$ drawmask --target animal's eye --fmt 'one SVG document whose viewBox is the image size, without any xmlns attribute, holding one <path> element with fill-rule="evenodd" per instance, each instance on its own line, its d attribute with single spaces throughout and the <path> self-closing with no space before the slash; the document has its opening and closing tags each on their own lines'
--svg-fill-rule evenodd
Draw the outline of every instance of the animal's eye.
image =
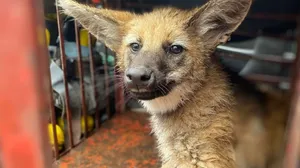
<svg viewBox="0 0 300 168">
<path fill-rule="evenodd" d="M 141 47 L 140 44 L 136 43 L 131 43 L 130 46 L 132 51 L 136 51 L 135 52 L 140 50 Z"/>
<path fill-rule="evenodd" d="M 173 45 L 169 48 L 169 52 L 173 54 L 178 54 L 182 53 L 184 49 L 183 48 L 182 46 L 178 45 Z"/>
</svg>

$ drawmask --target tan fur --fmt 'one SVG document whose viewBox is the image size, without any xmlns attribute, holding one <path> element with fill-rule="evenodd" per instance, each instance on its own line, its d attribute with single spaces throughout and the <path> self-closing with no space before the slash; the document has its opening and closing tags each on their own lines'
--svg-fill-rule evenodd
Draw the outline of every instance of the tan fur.
<svg viewBox="0 0 300 168">
<path fill-rule="evenodd" d="M 283 167 L 283 161 L 285 150 L 286 130 L 289 113 L 290 107 L 291 93 L 289 92 L 275 91 L 272 90 L 267 92 L 266 110 L 266 114 L 264 118 L 264 121 L 267 132 L 268 139 L 267 148 L 268 152 L 267 154 L 267 158 L 269 162 L 269 167 L 274 168 L 279 168 Z"/>
<path fill-rule="evenodd" d="M 234 132 L 234 128 L 232 114 L 232 107 L 231 103 L 233 100 L 225 82 L 221 80 L 214 81 L 217 79 L 222 79 L 222 75 L 218 73 L 214 73 L 214 68 L 211 68 L 209 73 L 216 74 L 208 76 L 207 83 L 203 84 L 201 89 L 194 93 L 193 97 L 182 106 L 175 111 L 165 114 L 157 114 L 152 116 L 151 118 L 153 129 L 157 136 L 160 153 L 162 154 L 163 167 L 229 167 L 235 167 L 235 159 L 233 146 Z M 209 85 L 213 81 L 215 85 Z"/>
<path fill-rule="evenodd" d="M 162 43 L 179 44 L 186 48 L 184 62 L 182 67 L 174 68 L 167 76 L 167 80 L 174 80 L 179 84 L 168 95 L 150 100 L 141 102 L 152 115 L 151 122 L 153 130 L 157 138 L 158 147 L 161 156 L 163 168 L 194 168 L 198 167 L 213 168 L 255 167 L 262 168 L 266 166 L 269 158 L 273 157 L 270 151 L 276 151 L 271 147 L 266 147 L 268 143 L 272 141 L 276 147 L 283 141 L 273 142 L 271 137 L 280 136 L 282 131 L 267 131 L 273 128 L 272 122 L 262 120 L 259 111 L 259 107 L 252 107 L 248 110 L 236 106 L 234 97 L 223 73 L 209 58 L 217 45 L 224 42 L 233 31 L 238 27 L 245 17 L 251 4 L 251 0 L 211 0 L 202 7 L 187 11 L 171 8 L 163 8 L 141 15 L 137 15 L 127 12 L 91 8 L 77 3 L 71 0 L 57 0 L 65 13 L 72 16 L 77 20 L 94 35 L 118 54 L 118 65 L 123 72 L 130 64 L 129 57 L 130 53 L 129 44 L 135 42 L 143 45 L 143 56 L 145 60 L 150 59 L 158 60 L 163 59 Z M 249 99 L 240 99 L 237 103 L 247 104 Z M 253 140 L 253 135 L 258 137 Z M 251 99 L 255 103 L 255 98 Z M 261 150 L 257 151 L 258 146 Z"/>
<path fill-rule="evenodd" d="M 283 167 L 282 162 L 285 144 L 285 129 L 288 116 L 290 99 L 289 93 L 271 89 L 266 90 L 262 90 L 264 94 L 264 101 L 258 100 L 256 95 L 247 93 L 241 90 L 234 91 L 238 104 L 237 109 L 239 111 L 236 116 L 236 127 L 235 127 L 237 139 L 236 154 L 238 164 L 240 168 L 279 168 Z"/>
</svg>

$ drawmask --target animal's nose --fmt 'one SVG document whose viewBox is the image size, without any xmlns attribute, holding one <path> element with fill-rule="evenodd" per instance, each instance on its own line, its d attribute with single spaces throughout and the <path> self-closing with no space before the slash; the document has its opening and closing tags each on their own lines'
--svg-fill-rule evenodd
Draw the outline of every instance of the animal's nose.
<svg viewBox="0 0 300 168">
<path fill-rule="evenodd" d="M 126 80 L 127 86 L 131 87 L 135 87 L 137 86 L 141 88 L 151 87 L 152 86 L 154 82 L 154 78 L 155 78 L 153 73 L 154 72 L 149 69 L 144 67 L 141 67 L 137 68 L 131 68 L 126 71 Z"/>
</svg>

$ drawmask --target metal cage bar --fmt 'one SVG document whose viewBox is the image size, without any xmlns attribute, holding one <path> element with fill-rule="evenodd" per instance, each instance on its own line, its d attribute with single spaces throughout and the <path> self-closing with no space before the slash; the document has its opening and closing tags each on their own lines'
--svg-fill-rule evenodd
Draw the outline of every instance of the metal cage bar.
<svg viewBox="0 0 300 168">
<path fill-rule="evenodd" d="M 86 139 L 88 134 L 87 121 L 87 113 L 86 100 L 85 95 L 84 78 L 84 73 L 82 65 L 82 56 L 81 52 L 80 35 L 79 31 L 78 22 L 76 21 L 74 22 L 75 26 L 74 25 L 75 29 L 76 43 L 78 54 L 78 70 L 80 82 L 80 92 L 82 115 L 84 119 L 84 136 Z"/>
<path fill-rule="evenodd" d="M 99 99 L 98 94 L 96 89 L 97 83 L 95 77 L 95 68 L 94 57 L 92 47 L 92 37 L 90 33 L 88 36 L 89 45 L 88 43 L 89 47 L 89 53 L 90 67 L 91 79 L 93 87 L 94 94 L 95 100 L 96 102 L 100 102 L 98 101 Z M 100 113 L 98 103 L 96 103 L 95 111 L 95 124 L 97 130 L 100 126 Z"/>
<path fill-rule="evenodd" d="M 109 89 L 110 81 L 108 72 L 109 70 L 107 63 L 108 48 L 106 46 L 105 48 L 104 66 L 104 70 L 105 86 L 105 102 L 107 106 L 106 105 L 105 111 L 106 115 L 110 118 L 111 117 L 110 106 L 109 107 L 110 103 L 110 95 L 109 97 L 110 92 Z"/>
<path fill-rule="evenodd" d="M 70 148 L 74 147 L 73 135 L 72 126 L 72 114 L 70 109 L 69 98 L 69 91 L 67 77 L 67 67 L 65 51 L 64 40 L 62 28 L 62 19 L 60 14 L 58 5 L 56 5 L 57 21 L 60 45 L 60 53 L 62 66 L 63 74 L 63 78 L 65 93 L 65 98 L 66 112 L 66 116 L 68 121 L 67 124 L 68 128 L 69 142 Z"/>
<path fill-rule="evenodd" d="M 55 159 L 59 159 L 59 155 L 58 140 L 56 126 L 57 123 L 56 118 L 54 104 L 53 97 L 52 88 L 50 80 L 51 80 L 50 71 L 48 67 L 47 70 L 48 68 L 49 80 L 50 78 L 49 83 L 49 90 L 48 90 L 50 102 L 50 114 L 51 118 L 50 120 L 52 124 L 53 135 L 54 147 L 54 152 L 53 150 L 54 157 Z"/>
<path fill-rule="evenodd" d="M 116 100 L 119 100 L 117 101 L 119 102 L 115 103 L 116 113 L 120 113 L 124 112 L 125 108 L 124 90 L 123 85 L 119 84 L 122 82 L 118 76 L 120 75 L 120 71 L 119 73 L 118 68 L 117 65 L 114 70 L 114 75 L 115 85 L 114 83 L 115 87 L 114 86 L 115 90 L 115 96 Z"/>
<path fill-rule="evenodd" d="M 51 151 L 48 143 L 47 126 L 49 107 L 49 101 L 47 96 L 49 89 L 49 74 L 47 70 L 49 64 L 46 50 L 45 33 L 41 1 L 37 0 L 24 0 L 20 1 L 1 1 L 0 19 L 4 22 L 0 32 L 1 39 L 0 42 L 1 55 L 0 60 L 0 74 L 1 78 L 0 85 L 0 121 L 0 159 L 3 167 L 8 168 L 18 168 L 22 167 L 39 168 L 51 167 Z"/>
</svg>

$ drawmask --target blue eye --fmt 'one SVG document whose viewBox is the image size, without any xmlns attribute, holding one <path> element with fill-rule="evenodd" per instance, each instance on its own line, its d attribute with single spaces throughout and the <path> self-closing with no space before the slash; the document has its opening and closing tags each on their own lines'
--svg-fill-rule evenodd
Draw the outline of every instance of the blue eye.
<svg viewBox="0 0 300 168">
<path fill-rule="evenodd" d="M 136 52 L 140 50 L 141 46 L 140 44 L 136 43 L 131 43 L 130 46 L 132 51 Z"/>
<path fill-rule="evenodd" d="M 179 54 L 183 52 L 184 48 L 182 46 L 178 45 L 173 45 L 169 48 L 169 52 L 173 54 Z"/>
</svg>

